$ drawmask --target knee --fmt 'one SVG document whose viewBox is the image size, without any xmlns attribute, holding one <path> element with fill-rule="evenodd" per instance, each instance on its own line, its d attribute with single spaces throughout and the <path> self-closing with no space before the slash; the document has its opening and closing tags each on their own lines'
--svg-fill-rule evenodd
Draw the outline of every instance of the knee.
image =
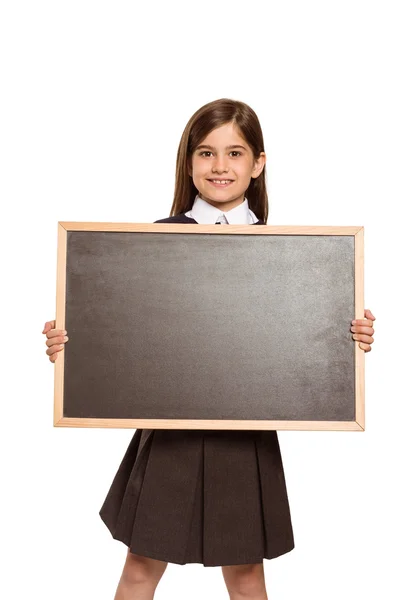
<svg viewBox="0 0 400 600">
<path fill-rule="evenodd" d="M 265 583 L 264 572 L 262 563 L 254 563 L 256 564 L 234 565 L 223 568 L 223 573 L 229 594 L 234 597 L 246 598 L 259 597 L 266 593 L 265 588 Z"/>
<path fill-rule="evenodd" d="M 132 553 L 128 550 L 122 575 L 122 579 L 129 585 L 148 585 L 152 587 L 156 586 L 160 579 L 168 564 L 167 562 L 160 561 Z"/>
</svg>

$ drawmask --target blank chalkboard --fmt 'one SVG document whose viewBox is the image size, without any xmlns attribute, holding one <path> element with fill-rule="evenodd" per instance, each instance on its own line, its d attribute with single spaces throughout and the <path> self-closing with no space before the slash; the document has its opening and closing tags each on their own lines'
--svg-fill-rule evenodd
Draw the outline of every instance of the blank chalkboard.
<svg viewBox="0 0 400 600">
<path fill-rule="evenodd" d="M 122 427 L 189 429 L 341 429 L 364 430 L 364 352 L 352 338 L 351 320 L 363 317 L 363 227 L 301 227 L 233 225 L 225 226 L 166 223 L 59 223 L 56 328 L 67 328 L 69 339 L 55 364 L 55 426 Z"/>
</svg>

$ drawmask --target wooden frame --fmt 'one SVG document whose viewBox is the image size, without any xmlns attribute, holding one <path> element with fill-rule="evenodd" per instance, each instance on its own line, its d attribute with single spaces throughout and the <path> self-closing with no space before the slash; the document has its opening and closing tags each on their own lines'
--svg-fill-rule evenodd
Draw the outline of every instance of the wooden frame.
<svg viewBox="0 0 400 600">
<path fill-rule="evenodd" d="M 354 304 L 356 313 L 352 318 L 360 319 L 364 317 L 364 227 L 316 226 L 306 226 L 234 225 L 218 227 L 214 225 L 158 223 L 58 222 L 57 282 L 56 297 L 56 329 L 65 329 L 67 237 L 68 231 L 89 231 L 185 233 L 200 233 L 222 235 L 228 234 L 267 235 L 337 235 L 354 236 L 355 253 L 354 260 L 355 270 L 354 274 L 355 292 Z M 108 419 L 72 418 L 63 416 L 64 352 L 60 353 L 55 365 L 54 400 L 54 425 L 65 427 L 116 427 L 120 428 L 225 429 L 324 430 L 357 430 L 361 431 L 365 430 L 364 387 L 365 369 L 364 352 L 355 341 L 354 345 L 355 359 L 355 421 L 315 421 L 243 420 L 239 421 L 229 420 L 206 420 L 186 419 L 182 420 L 154 419 Z"/>
</svg>

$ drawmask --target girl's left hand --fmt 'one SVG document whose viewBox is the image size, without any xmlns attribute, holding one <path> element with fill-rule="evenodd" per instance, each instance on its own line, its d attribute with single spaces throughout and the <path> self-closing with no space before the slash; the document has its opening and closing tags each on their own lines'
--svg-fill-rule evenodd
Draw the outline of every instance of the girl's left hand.
<svg viewBox="0 0 400 600">
<path fill-rule="evenodd" d="M 374 341 L 373 334 L 374 334 L 374 330 L 372 326 L 375 319 L 374 315 L 372 313 L 369 309 L 365 309 L 364 312 L 365 319 L 360 319 L 352 321 L 351 331 L 353 332 L 353 339 L 359 342 L 359 347 L 366 352 L 371 351 L 371 345 Z"/>
</svg>

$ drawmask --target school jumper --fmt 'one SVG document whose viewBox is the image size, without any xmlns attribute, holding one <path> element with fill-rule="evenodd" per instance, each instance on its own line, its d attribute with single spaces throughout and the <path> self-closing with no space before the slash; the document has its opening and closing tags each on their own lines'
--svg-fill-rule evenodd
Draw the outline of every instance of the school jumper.
<svg viewBox="0 0 400 600">
<path fill-rule="evenodd" d="M 176 564 L 200 563 L 206 566 L 220 566 L 262 562 L 263 558 L 273 559 L 294 549 L 294 540 L 286 485 L 277 432 L 273 430 L 187 430 L 137 429 L 130 442 L 99 513 L 113 538 L 124 543 L 133 553 Z M 247 199 L 240 205 L 224 213 L 197 196 L 191 211 L 156 221 L 156 223 L 180 223 L 263 224 L 249 208 Z"/>
</svg>

